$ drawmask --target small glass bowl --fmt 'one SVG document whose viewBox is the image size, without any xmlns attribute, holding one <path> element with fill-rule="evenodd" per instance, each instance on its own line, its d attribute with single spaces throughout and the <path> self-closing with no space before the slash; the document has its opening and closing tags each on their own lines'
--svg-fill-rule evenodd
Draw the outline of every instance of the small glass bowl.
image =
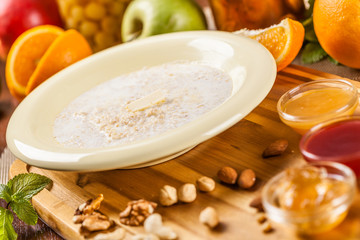
<svg viewBox="0 0 360 240">
<path fill-rule="evenodd" d="M 331 203 L 323 205 L 312 211 L 298 211 L 283 209 L 277 204 L 279 184 L 285 179 L 286 175 L 285 170 L 268 181 L 262 192 L 262 199 L 263 205 L 269 219 L 275 222 L 283 224 L 293 228 L 298 234 L 307 235 L 316 234 L 330 230 L 335 227 L 343 221 L 347 214 L 350 206 L 354 199 L 356 192 L 356 179 L 352 170 L 343 164 L 331 162 L 327 162 L 323 162 L 311 163 L 310 165 L 317 167 L 321 167 L 326 169 L 331 178 L 341 179 L 344 183 L 348 185 L 346 193 L 334 199 Z"/>
<path fill-rule="evenodd" d="M 299 145 L 300 151 L 307 162 L 329 161 L 341 163 L 351 168 L 355 173 L 357 177 L 360 177 L 360 116 L 345 116 L 339 117 L 318 124 L 309 130 L 301 139 Z"/>
<path fill-rule="evenodd" d="M 358 105 L 359 100 L 358 97 L 358 92 L 356 87 L 348 81 L 339 79 L 330 79 L 328 80 L 318 80 L 302 84 L 290 90 L 281 96 L 277 104 L 277 108 L 279 115 L 280 119 L 286 124 L 291 127 L 296 131 L 301 134 L 305 134 L 309 129 L 319 123 L 335 117 L 352 115 Z M 329 111 L 325 111 L 322 113 L 316 112 L 315 108 L 318 106 L 315 103 L 313 106 L 314 110 L 314 114 L 299 115 L 289 114 L 286 108 L 288 102 L 302 96 L 306 92 L 311 91 L 315 91 L 329 88 L 340 89 L 345 90 L 350 96 L 348 101 L 342 105 L 335 109 L 329 109 Z M 325 93 L 322 99 L 318 99 L 317 101 L 322 102 L 330 98 Z"/>
</svg>

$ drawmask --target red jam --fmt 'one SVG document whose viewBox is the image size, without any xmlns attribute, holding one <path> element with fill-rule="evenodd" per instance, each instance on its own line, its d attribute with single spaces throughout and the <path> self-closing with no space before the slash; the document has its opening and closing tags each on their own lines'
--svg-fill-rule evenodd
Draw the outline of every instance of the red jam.
<svg viewBox="0 0 360 240">
<path fill-rule="evenodd" d="M 337 122 L 327 125 L 305 135 L 300 142 L 300 149 L 305 159 L 310 162 L 317 161 L 333 161 L 342 163 L 351 168 L 357 176 L 360 176 L 360 118 L 356 118 Z"/>
</svg>

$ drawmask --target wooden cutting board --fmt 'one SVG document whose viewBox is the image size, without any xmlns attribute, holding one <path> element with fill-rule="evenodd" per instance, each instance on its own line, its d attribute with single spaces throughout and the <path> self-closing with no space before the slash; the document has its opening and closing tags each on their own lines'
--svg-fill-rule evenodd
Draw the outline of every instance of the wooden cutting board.
<svg viewBox="0 0 360 240">
<path fill-rule="evenodd" d="M 50 191 L 44 190 L 33 198 L 33 204 L 42 219 L 49 225 L 67 239 L 84 239 L 79 233 L 79 225 L 71 222 L 75 210 L 81 203 L 102 193 L 105 198 L 100 210 L 114 220 L 119 223 L 119 214 L 126 206 L 128 201 L 144 198 L 151 201 L 158 202 L 158 192 L 163 185 L 168 184 L 177 188 L 185 183 L 195 183 L 196 179 L 203 175 L 211 177 L 216 180 L 216 189 L 209 193 L 198 193 L 197 199 L 193 203 L 185 204 L 179 204 L 169 207 L 159 207 L 155 210 L 163 216 L 164 224 L 172 227 L 178 234 L 180 239 L 190 240 L 195 239 L 294 239 L 302 238 L 283 226 L 273 225 L 275 230 L 267 235 L 262 232 L 263 225 L 257 222 L 258 213 L 248 205 L 260 191 L 266 181 L 287 167 L 305 163 L 297 147 L 301 136 L 281 122 L 276 111 L 276 104 L 281 95 L 291 88 L 308 81 L 325 78 L 340 78 L 333 75 L 298 66 L 290 66 L 279 73 L 274 86 L 264 101 L 245 118 L 231 128 L 215 137 L 197 146 L 185 154 L 165 163 L 145 168 L 130 170 L 116 170 L 84 173 L 53 171 L 41 169 L 27 165 L 18 159 L 10 169 L 11 178 L 19 173 L 34 172 L 45 175 L 52 179 L 54 183 Z M 360 239 L 360 196 L 358 195 L 346 220 L 337 228 L 327 233 L 311 237 L 315 239 Z M 217 171 L 224 165 L 230 166 L 240 171 L 246 168 L 252 168 L 257 173 L 257 182 L 251 190 L 243 190 L 239 188 L 221 184 L 216 176 Z M 261 157 L 262 152 L 268 144 L 279 138 L 286 138 L 289 142 L 289 147 L 282 156 L 265 159 Z M 213 206 L 218 212 L 221 223 L 216 229 L 210 230 L 198 221 L 200 211 L 208 206 Z M 142 227 L 130 227 L 127 235 L 129 239 L 136 232 L 143 232 Z M 352 82 L 359 87 L 360 82 Z"/>
</svg>

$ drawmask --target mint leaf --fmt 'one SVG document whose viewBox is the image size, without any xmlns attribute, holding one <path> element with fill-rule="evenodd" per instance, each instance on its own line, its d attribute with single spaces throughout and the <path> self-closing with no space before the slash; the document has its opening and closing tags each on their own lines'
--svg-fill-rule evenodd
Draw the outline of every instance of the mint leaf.
<svg viewBox="0 0 360 240">
<path fill-rule="evenodd" d="M 0 198 L 4 199 L 8 204 L 10 202 L 12 198 L 11 197 L 12 193 L 10 189 L 7 185 L 3 184 L 0 184 Z"/>
<path fill-rule="evenodd" d="M 12 225 L 13 220 L 13 216 L 10 210 L 6 209 L 0 207 L 0 240 L 16 240 L 18 235 L 17 234 L 14 229 Z"/>
<path fill-rule="evenodd" d="M 306 44 L 302 52 L 301 59 L 302 62 L 306 64 L 309 64 L 317 62 L 327 56 L 327 54 L 322 48 L 319 43 L 310 43 Z"/>
<path fill-rule="evenodd" d="M 318 40 L 314 30 L 313 21 L 311 16 L 307 21 L 303 23 L 305 30 L 305 40 L 309 41 L 310 42 L 318 42 Z"/>
<path fill-rule="evenodd" d="M 29 201 L 29 200 L 24 199 L 20 199 L 20 200 L 10 202 L 10 206 L 15 213 L 17 214 L 18 218 L 22 220 L 24 222 L 29 225 L 35 225 L 37 222 L 38 217 L 36 212 L 35 210 Z"/>
<path fill-rule="evenodd" d="M 13 194 L 12 199 L 16 201 L 20 199 L 30 199 L 48 185 L 51 181 L 51 179 L 50 179 L 45 176 L 34 173 L 29 173 L 25 174 L 20 174 L 9 180 L 8 184 L 7 184 Z"/>
</svg>

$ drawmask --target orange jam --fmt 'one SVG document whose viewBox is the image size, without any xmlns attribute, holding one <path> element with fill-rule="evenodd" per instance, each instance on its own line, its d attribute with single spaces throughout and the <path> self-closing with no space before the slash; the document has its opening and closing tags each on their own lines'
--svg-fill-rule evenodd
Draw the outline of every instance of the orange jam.
<svg viewBox="0 0 360 240">
<path fill-rule="evenodd" d="M 307 212 L 316 210 L 319 207 L 327 205 L 331 207 L 333 200 L 345 194 L 348 190 L 348 184 L 338 179 L 328 177 L 326 169 L 311 166 L 307 166 L 300 169 L 298 168 L 293 168 L 286 170 L 284 178 L 279 186 L 278 193 L 278 200 L 279 207 L 287 210 Z"/>
<path fill-rule="evenodd" d="M 270 219 L 287 224 L 292 224 L 298 232 L 309 234 L 324 232 L 333 228 L 343 221 L 347 214 L 349 206 L 353 199 L 355 192 L 355 178 L 350 169 L 341 164 L 336 164 L 348 169 L 345 171 L 350 171 L 351 178 L 337 174 L 336 170 L 332 170 L 328 171 L 326 167 L 307 165 L 300 168 L 290 168 L 279 175 L 275 181 L 271 181 L 271 186 L 265 187 L 265 195 L 270 194 L 264 197 L 264 207 L 268 214 Z"/>
<path fill-rule="evenodd" d="M 319 123 L 335 117 L 344 116 L 348 116 L 353 114 L 358 104 L 357 93 L 356 88 L 346 81 L 338 80 L 329 80 L 329 86 L 325 86 L 326 81 L 309 83 L 299 86 L 292 92 L 290 91 L 282 96 L 278 104 L 278 108 L 280 119 L 285 123 L 301 134 L 306 132 L 312 127 Z M 335 82 L 339 82 L 339 86 L 332 86 L 331 84 L 338 84 Z M 317 85 L 324 84 L 321 86 L 314 86 Z"/>
</svg>

